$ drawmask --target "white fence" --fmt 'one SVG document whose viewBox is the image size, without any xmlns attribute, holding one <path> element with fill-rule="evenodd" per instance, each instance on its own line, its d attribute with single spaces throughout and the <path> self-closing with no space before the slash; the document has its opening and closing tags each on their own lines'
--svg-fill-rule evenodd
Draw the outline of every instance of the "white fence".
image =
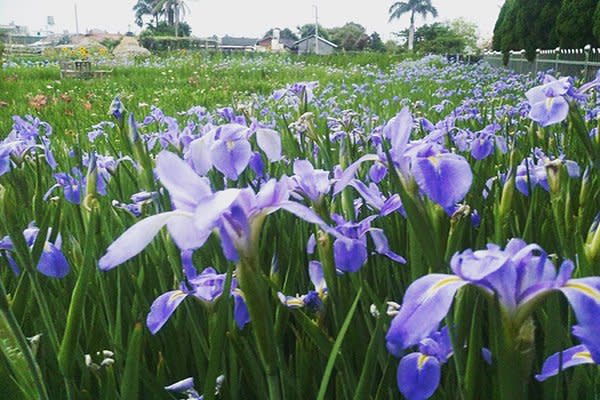
<svg viewBox="0 0 600 400">
<path fill-rule="evenodd" d="M 563 76 L 583 77 L 586 81 L 593 79 L 600 68 L 600 49 L 587 46 L 582 49 L 563 49 L 559 48 L 552 50 L 538 50 L 536 59 L 532 62 L 528 61 L 525 57 L 525 51 L 511 51 L 507 67 L 515 72 L 536 74 L 541 71 L 553 70 Z M 503 54 L 500 52 L 484 52 L 483 59 L 487 62 L 496 66 L 503 66 Z"/>
</svg>

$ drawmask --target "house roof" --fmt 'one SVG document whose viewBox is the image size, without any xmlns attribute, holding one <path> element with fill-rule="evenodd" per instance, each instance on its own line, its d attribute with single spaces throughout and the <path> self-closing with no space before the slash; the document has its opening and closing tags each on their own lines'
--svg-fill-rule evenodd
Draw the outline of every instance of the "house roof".
<svg viewBox="0 0 600 400">
<path fill-rule="evenodd" d="M 295 44 L 294 40 L 287 38 L 280 38 L 279 41 L 281 43 L 285 46 L 291 48 L 295 45 Z M 269 44 L 272 39 L 273 39 L 272 35 L 270 35 L 262 38 L 257 41 L 257 45 L 265 41 L 269 41 Z"/>
<path fill-rule="evenodd" d="M 336 48 L 339 47 L 335 44 L 319 36 L 319 37 L 316 38 L 321 42 L 326 44 L 332 47 Z M 295 46 L 307 40 L 315 37 L 316 35 L 314 34 L 309 36 L 308 36 L 297 41 L 293 44 Z"/>
<path fill-rule="evenodd" d="M 257 39 L 255 38 L 233 37 L 228 36 L 224 36 L 221 40 L 220 44 L 223 46 L 228 46 L 245 47 L 243 46 L 253 47 L 257 43 Z"/>
</svg>

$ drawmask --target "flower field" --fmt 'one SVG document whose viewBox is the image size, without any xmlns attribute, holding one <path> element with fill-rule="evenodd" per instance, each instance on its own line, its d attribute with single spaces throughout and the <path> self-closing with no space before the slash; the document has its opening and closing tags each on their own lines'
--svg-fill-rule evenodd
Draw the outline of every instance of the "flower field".
<svg viewBox="0 0 600 400">
<path fill-rule="evenodd" d="M 181 54 L 113 67 L 109 76 L 91 80 L 59 80 L 59 65 L 19 61 L 4 64 L 0 77 L 0 393 L 8 399 L 530 399 L 580 399 L 600 396 L 600 196 L 599 78 L 589 83 L 566 77 L 519 75 L 484 64 L 455 64 L 436 57 L 400 62 L 387 55 L 345 55 L 329 58 Z"/>
</svg>

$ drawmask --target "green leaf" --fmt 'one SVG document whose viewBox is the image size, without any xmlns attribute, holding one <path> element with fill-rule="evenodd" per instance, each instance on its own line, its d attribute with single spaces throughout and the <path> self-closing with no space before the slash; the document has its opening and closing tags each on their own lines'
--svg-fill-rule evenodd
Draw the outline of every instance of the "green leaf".
<svg viewBox="0 0 600 400">
<path fill-rule="evenodd" d="M 332 348 L 329 357 L 320 386 L 317 398 L 317 400 L 322 400 L 325 398 L 327 389 L 335 363 L 338 354 L 340 350 L 351 321 L 357 308 L 362 291 L 362 287 L 358 292 L 350 309 L 344 321 Z"/>
</svg>

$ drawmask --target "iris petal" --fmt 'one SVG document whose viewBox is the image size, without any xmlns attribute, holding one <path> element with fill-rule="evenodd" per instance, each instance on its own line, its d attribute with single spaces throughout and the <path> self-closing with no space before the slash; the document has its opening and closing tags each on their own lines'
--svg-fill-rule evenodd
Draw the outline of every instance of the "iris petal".
<svg viewBox="0 0 600 400">
<path fill-rule="evenodd" d="M 439 361 L 434 357 L 429 356 L 416 352 L 403 357 L 399 365 L 397 375 L 397 383 L 400 391 L 408 400 L 422 400 L 427 399 L 433 395 L 440 383 L 441 370 Z"/>
<path fill-rule="evenodd" d="M 99 268 L 102 270 L 108 270 L 113 268 L 135 256 L 145 248 L 152 240 L 160 230 L 173 216 L 182 215 L 183 213 L 175 211 L 159 214 L 143 219 L 128 229 L 108 247 L 106 254 L 99 260 Z"/>
<path fill-rule="evenodd" d="M 180 290 L 173 290 L 165 293 L 161 295 L 154 301 L 152 305 L 146 321 L 147 326 L 153 335 L 157 333 L 172 315 L 175 310 L 188 295 Z"/>
<path fill-rule="evenodd" d="M 536 375 L 535 378 L 540 382 L 556 375 L 561 371 L 565 369 L 584 364 L 593 364 L 594 361 L 585 345 L 578 345 L 552 355 L 544 362 L 541 373 Z"/>
<path fill-rule="evenodd" d="M 393 320 L 386 336 L 387 348 L 392 354 L 399 356 L 402 350 L 417 343 L 428 336 L 437 328 L 439 323 L 448 312 L 453 300 L 456 291 L 468 283 L 456 276 L 444 274 L 430 274 L 417 280 L 410 285 L 405 294 L 402 307 Z"/>
<path fill-rule="evenodd" d="M 46 242 L 42 254 L 38 263 L 37 268 L 40 272 L 47 276 L 57 278 L 61 278 L 67 275 L 70 269 L 67 261 L 64 255 L 59 248 L 50 242 Z"/>
<path fill-rule="evenodd" d="M 281 159 L 281 139 L 279 133 L 271 129 L 267 129 L 261 128 L 256 131 L 256 137 L 258 146 L 263 150 L 269 160 L 273 162 Z"/>
</svg>

